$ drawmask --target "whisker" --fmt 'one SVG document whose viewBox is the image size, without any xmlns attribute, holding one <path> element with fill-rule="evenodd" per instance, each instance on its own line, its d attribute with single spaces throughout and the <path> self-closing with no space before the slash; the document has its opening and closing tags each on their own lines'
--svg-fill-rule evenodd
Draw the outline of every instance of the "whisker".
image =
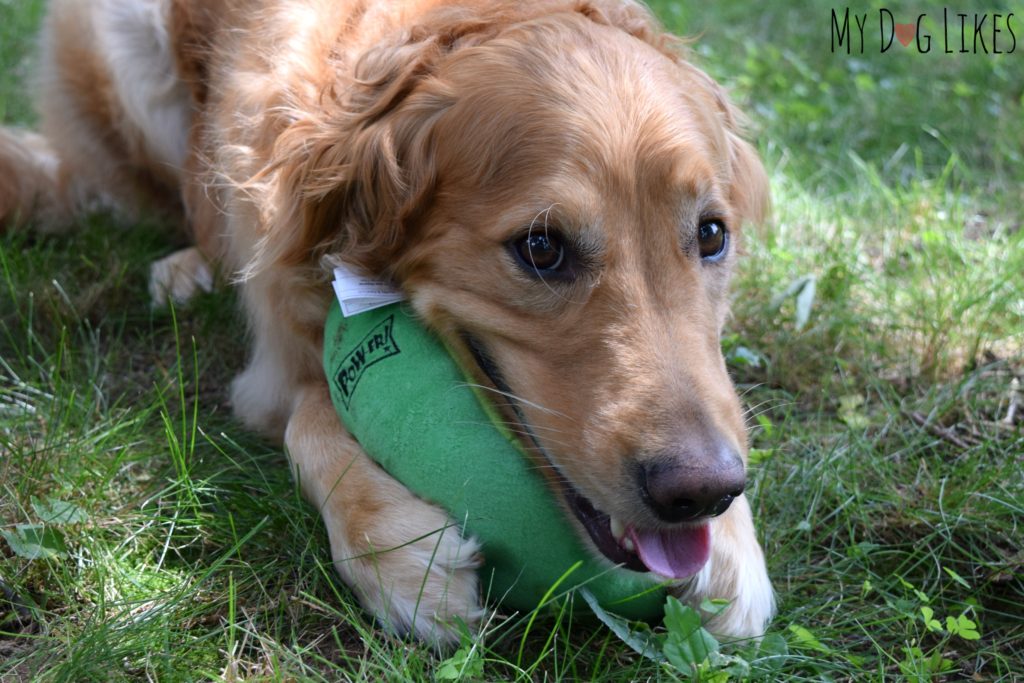
<svg viewBox="0 0 1024 683">
<path fill-rule="evenodd" d="M 766 385 L 764 384 L 766 383 L 760 382 L 748 386 L 740 393 L 738 395 L 741 399 L 748 394 L 757 389 Z"/>
<path fill-rule="evenodd" d="M 499 389 L 475 383 L 463 383 L 457 386 L 463 386 L 471 388 L 476 388 L 500 395 L 531 407 L 542 412 L 552 415 L 565 418 L 572 420 L 573 418 L 565 414 L 525 399 L 510 392 L 503 391 Z"/>
<path fill-rule="evenodd" d="M 744 409 L 743 414 L 746 415 L 750 414 L 765 406 L 769 409 L 773 407 L 771 400 L 768 400 L 749 406 Z"/>
<path fill-rule="evenodd" d="M 556 433 L 566 433 L 562 430 L 554 427 L 531 425 L 531 429 L 538 429 Z M 521 427 L 522 425 L 517 422 L 509 421 L 493 420 L 491 423 L 511 427 Z"/>
<path fill-rule="evenodd" d="M 545 237 L 549 237 L 549 224 L 548 219 L 553 208 L 559 204 L 557 202 L 550 205 L 545 209 L 537 213 L 532 220 L 528 229 L 528 238 L 532 235 L 534 228 L 538 223 L 539 219 L 543 214 L 543 225 Z M 534 265 L 534 270 L 535 274 L 548 290 L 550 292 L 567 303 L 577 303 L 567 296 L 560 292 L 550 285 L 541 272 Z"/>
<path fill-rule="evenodd" d="M 755 418 L 759 415 L 774 409 L 796 405 L 795 401 L 789 401 L 781 399 L 766 399 L 766 400 L 748 407 L 743 412 L 744 418 L 752 417 Z"/>
<path fill-rule="evenodd" d="M 509 422 L 506 427 L 510 433 L 525 437 L 528 439 L 532 439 L 534 435 L 520 425 L 515 425 Z M 560 446 L 570 451 L 575 450 L 575 446 L 568 442 L 556 439 L 545 437 L 545 443 Z M 546 456 L 546 453 L 531 443 L 526 443 L 523 447 L 534 450 L 541 454 Z M 466 424 L 485 425 L 491 423 L 487 423 L 476 421 L 461 421 L 456 424 Z"/>
</svg>

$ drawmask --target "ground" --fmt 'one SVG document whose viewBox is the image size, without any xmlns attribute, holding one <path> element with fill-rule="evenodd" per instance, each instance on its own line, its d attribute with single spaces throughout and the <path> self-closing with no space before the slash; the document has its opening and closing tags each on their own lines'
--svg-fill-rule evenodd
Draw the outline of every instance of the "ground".
<svg viewBox="0 0 1024 683">
<path fill-rule="evenodd" d="M 723 347 L 747 405 L 752 433 L 752 498 L 781 609 L 763 644 L 723 644 L 719 655 L 694 654 L 686 620 L 671 605 L 668 626 L 622 639 L 605 625 L 549 609 L 512 617 L 498 610 L 453 656 L 391 638 L 367 619 L 331 569 L 323 529 L 290 480 L 283 453 L 232 421 L 226 386 L 244 356 L 243 328 L 230 291 L 205 295 L 188 311 L 149 308 L 145 265 L 180 246 L 170 225 L 117 226 L 106 216 L 91 216 L 72 237 L 0 235 L 0 423 L 0 680 L 480 680 L 673 680 L 690 676 L 803 680 L 1020 680 L 1024 673 L 1024 404 L 1013 413 L 1014 379 L 1024 380 L 1024 239 L 1021 189 L 1024 167 L 1024 2 L 987 5 L 978 46 L 970 15 L 962 45 L 957 19 L 944 30 L 942 4 L 890 9 L 895 24 L 922 21 L 918 41 L 886 43 L 885 7 L 873 0 L 849 11 L 867 15 L 864 55 L 856 33 L 834 50 L 832 7 L 816 1 L 784 0 L 755 11 L 738 3 L 655 2 L 655 11 L 674 31 L 691 36 L 695 60 L 730 88 L 767 163 L 773 184 L 774 217 L 749 235 Z M 26 79 L 42 4 L 39 0 L 0 0 L 0 121 L 31 125 Z M 630 647 L 653 642 L 645 658 Z M 834 7 L 840 27 L 846 6 Z"/>
</svg>

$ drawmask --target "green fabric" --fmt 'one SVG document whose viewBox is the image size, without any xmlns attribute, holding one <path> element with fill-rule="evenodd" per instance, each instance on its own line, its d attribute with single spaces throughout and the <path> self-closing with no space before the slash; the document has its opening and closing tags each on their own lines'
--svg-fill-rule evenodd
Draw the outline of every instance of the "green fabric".
<svg viewBox="0 0 1024 683">
<path fill-rule="evenodd" d="M 325 327 L 324 363 L 334 404 L 346 427 L 374 460 L 421 498 L 440 505 L 482 542 L 485 562 L 480 581 L 491 599 L 516 609 L 532 610 L 575 563 L 582 562 L 555 591 L 555 595 L 584 583 L 605 609 L 634 619 L 655 619 L 661 616 L 666 593 L 649 575 L 611 568 L 595 559 L 582 543 L 542 478 L 509 434 L 498 430 L 444 345 L 418 322 L 405 304 L 394 304 L 345 319 L 335 301 Z"/>
</svg>

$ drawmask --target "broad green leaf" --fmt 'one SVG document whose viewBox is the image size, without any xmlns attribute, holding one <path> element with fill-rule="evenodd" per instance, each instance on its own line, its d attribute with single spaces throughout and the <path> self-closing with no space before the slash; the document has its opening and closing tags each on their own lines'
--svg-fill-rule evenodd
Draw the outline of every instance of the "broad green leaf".
<svg viewBox="0 0 1024 683">
<path fill-rule="evenodd" d="M 880 544 L 878 544 L 866 541 L 863 541 L 848 547 L 846 552 L 847 556 L 853 558 L 866 557 L 882 547 Z"/>
<path fill-rule="evenodd" d="M 435 679 L 443 681 L 482 678 L 484 671 L 484 663 L 479 654 L 479 650 L 471 645 L 465 645 L 458 650 L 449 658 L 442 662 L 435 673 Z"/>
<path fill-rule="evenodd" d="M 967 617 L 966 614 L 962 614 L 954 620 L 952 617 L 947 617 L 947 629 L 951 634 L 955 634 L 966 640 L 976 640 L 980 639 L 980 634 L 977 628 L 977 623 Z"/>
<path fill-rule="evenodd" d="M 797 624 L 790 624 L 788 628 L 794 637 L 794 645 L 805 649 L 809 649 L 825 653 L 829 653 L 830 649 L 819 641 L 807 628 Z"/>
<path fill-rule="evenodd" d="M 951 660 L 942 657 L 941 648 L 935 648 L 929 655 L 925 655 L 921 648 L 903 646 L 905 658 L 899 662 L 900 671 L 910 679 L 923 682 L 931 679 L 931 674 L 942 674 L 953 668 L 953 664 Z M 920 674 L 927 674 L 926 678 Z"/>
<path fill-rule="evenodd" d="M 56 558 L 64 554 L 67 550 L 62 534 L 56 528 L 40 525 L 18 524 L 13 531 L 0 530 L 0 534 L 4 537 L 13 552 L 20 557 L 31 560 Z"/>
<path fill-rule="evenodd" d="M 682 605 L 676 598 L 670 597 L 666 600 L 665 611 L 665 625 L 668 631 L 664 648 L 664 653 L 669 662 L 679 670 L 685 672 L 691 672 L 701 665 L 713 653 L 718 651 L 718 643 L 711 634 L 702 627 L 699 613 L 687 606 Z"/>
<path fill-rule="evenodd" d="M 955 571 L 947 567 L 942 567 L 943 570 L 955 581 L 964 587 L 970 589 L 971 587 L 970 583 L 968 582 Z"/>
<path fill-rule="evenodd" d="M 816 277 L 812 275 L 806 275 L 793 281 L 780 293 L 773 298 L 770 304 L 772 308 L 779 308 L 786 299 L 795 296 L 795 329 L 798 331 L 802 330 L 809 320 L 816 295 Z"/>
<path fill-rule="evenodd" d="M 703 683 L 726 683 L 730 680 L 730 676 L 729 672 L 722 670 L 715 670 L 711 664 L 708 662 L 698 669 L 698 673 L 697 680 Z"/>
<path fill-rule="evenodd" d="M 767 364 L 767 358 L 763 354 L 748 347 L 741 345 L 727 351 L 725 355 L 727 363 L 736 366 L 744 366 L 756 368 L 760 368 Z"/>
<path fill-rule="evenodd" d="M 664 646 L 664 653 L 668 661 L 678 670 L 684 672 L 692 672 L 704 662 L 718 644 L 705 629 L 701 629 L 685 639 L 670 637 Z"/>
<path fill-rule="evenodd" d="M 610 613 L 602 608 L 593 594 L 585 588 L 581 588 L 578 592 L 585 600 L 599 620 L 607 626 L 620 640 L 640 655 L 656 662 L 662 662 L 666 659 L 662 654 L 662 641 L 644 624 L 634 625 L 626 619 Z"/>
<path fill-rule="evenodd" d="M 759 464 L 772 458 L 776 453 L 775 449 L 763 449 L 751 448 L 748 452 L 748 460 L 750 464 Z"/>
<path fill-rule="evenodd" d="M 788 655 L 788 645 L 786 640 L 780 633 L 769 633 L 764 636 L 761 641 L 758 650 L 758 657 L 766 657 L 783 656 Z"/>
<path fill-rule="evenodd" d="M 927 660 L 927 670 L 931 673 L 944 673 L 950 671 L 954 666 L 952 660 L 942 657 L 942 653 L 940 648 L 936 648 Z"/>
<path fill-rule="evenodd" d="M 840 397 L 839 402 L 838 416 L 846 425 L 854 429 L 863 429 L 869 425 L 870 421 L 867 415 L 862 409 L 864 402 L 864 397 L 859 394 L 848 394 Z"/>
<path fill-rule="evenodd" d="M 770 307 L 777 309 L 784 303 L 786 299 L 798 294 L 805 286 L 807 282 L 812 276 L 803 276 L 791 282 L 782 292 L 775 295 L 770 302 Z"/>
<path fill-rule="evenodd" d="M 666 600 L 664 611 L 665 615 L 664 624 L 670 634 L 687 636 L 701 627 L 701 620 L 699 614 L 689 606 L 683 605 L 677 598 L 669 596 Z"/>
<path fill-rule="evenodd" d="M 809 320 L 816 295 L 816 278 L 809 276 L 797 296 L 796 300 L 795 331 L 800 331 L 805 327 Z"/>
<path fill-rule="evenodd" d="M 942 631 L 942 626 L 940 621 L 934 618 L 934 611 L 931 607 L 923 606 L 920 609 L 925 623 L 928 630 L 932 632 Z"/>
<path fill-rule="evenodd" d="M 713 669 L 717 670 L 718 673 L 727 675 L 723 680 L 744 680 L 749 679 L 751 671 L 750 663 L 738 655 L 727 655 L 719 652 L 710 653 L 708 662 Z"/>
<path fill-rule="evenodd" d="M 785 638 L 780 633 L 769 633 L 764 636 L 759 644 L 756 656 L 752 663 L 755 672 L 761 677 L 773 680 L 775 672 L 782 666 L 789 653 L 788 645 Z"/>
<path fill-rule="evenodd" d="M 88 519 L 87 513 L 83 509 L 72 503 L 53 498 L 47 498 L 44 503 L 33 497 L 31 501 L 32 506 L 40 520 L 45 523 L 58 525 L 82 523 Z"/>
<path fill-rule="evenodd" d="M 725 611 L 730 605 L 730 600 L 719 598 L 705 599 L 700 603 L 700 610 L 712 616 L 717 616 Z"/>
</svg>

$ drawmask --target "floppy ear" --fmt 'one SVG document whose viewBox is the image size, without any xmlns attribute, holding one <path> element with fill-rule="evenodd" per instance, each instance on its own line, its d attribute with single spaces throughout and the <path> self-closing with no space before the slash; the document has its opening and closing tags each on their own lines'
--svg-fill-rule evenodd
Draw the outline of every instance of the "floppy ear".
<svg viewBox="0 0 1024 683">
<path fill-rule="evenodd" d="M 273 187 L 273 198 L 263 215 L 266 231 L 252 270 L 274 263 L 315 265 L 328 253 L 377 275 L 383 275 L 412 237 L 417 218 L 427 206 L 437 178 L 431 147 L 433 125 L 454 100 L 447 86 L 434 76 L 443 60 L 454 51 L 482 42 L 496 33 L 496 23 L 453 14 L 410 29 L 394 44 L 377 47 L 364 55 L 355 68 L 355 80 L 345 81 L 332 73 L 331 84 L 314 103 L 293 108 L 298 117 L 277 139 L 265 175 Z"/>
<path fill-rule="evenodd" d="M 648 44 L 672 60 L 678 62 L 682 61 L 685 41 L 665 31 L 651 12 L 644 4 L 630 0 L 577 0 L 574 9 L 595 23 L 614 27 Z"/>
<path fill-rule="evenodd" d="M 638 3 L 619 0 L 578 0 L 575 10 L 597 23 L 613 26 L 652 46 L 673 61 L 693 79 L 703 86 L 717 107 L 727 131 L 731 172 L 730 200 L 736 211 L 741 223 L 759 224 L 765 220 L 770 209 L 770 200 L 768 179 L 757 152 L 742 136 L 745 120 L 743 116 L 730 102 L 723 88 L 701 70 L 688 61 L 687 41 L 665 32 L 647 8 Z"/>
<path fill-rule="evenodd" d="M 724 89 L 708 75 L 692 64 L 682 61 L 679 65 L 706 89 L 716 105 L 726 131 L 730 169 L 729 199 L 741 224 L 752 224 L 756 226 L 764 222 L 770 212 L 770 188 L 767 175 L 756 149 L 742 137 L 747 119 L 730 101 Z"/>
<path fill-rule="evenodd" d="M 266 230 L 256 267 L 273 263 L 315 265 L 325 254 L 334 254 L 373 273 L 380 274 L 404 240 L 409 218 L 433 184 L 433 170 L 427 147 L 431 120 L 448 105 L 444 98 L 417 88 L 428 79 L 440 48 L 431 40 L 387 49 L 380 48 L 363 59 L 357 70 L 358 81 L 335 100 L 335 92 L 325 92 L 316 108 L 302 108 L 302 118 L 291 124 L 277 139 L 268 172 L 275 191 L 269 209 L 274 215 L 264 215 Z"/>
<path fill-rule="evenodd" d="M 759 156 L 753 146 L 744 140 L 736 132 L 730 132 L 729 136 L 732 179 L 730 190 L 730 200 L 739 216 L 741 223 L 758 226 L 768 219 L 771 207 L 769 179 Z"/>
</svg>

